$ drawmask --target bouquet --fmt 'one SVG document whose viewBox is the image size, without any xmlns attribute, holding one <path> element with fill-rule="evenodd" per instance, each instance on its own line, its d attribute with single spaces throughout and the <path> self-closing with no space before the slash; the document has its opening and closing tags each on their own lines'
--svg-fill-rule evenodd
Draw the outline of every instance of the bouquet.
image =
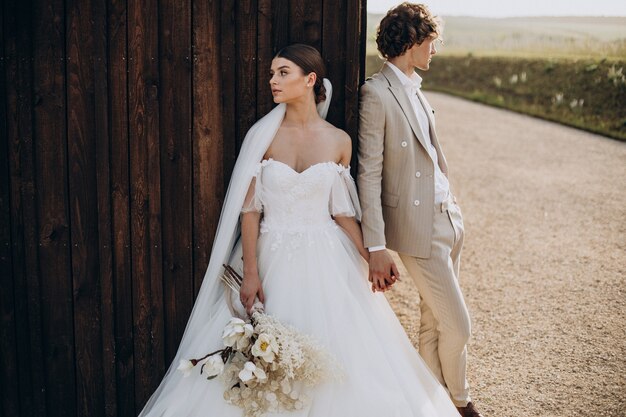
<svg viewBox="0 0 626 417">
<path fill-rule="evenodd" d="M 264 313 L 262 304 L 256 302 L 248 321 L 234 316 L 225 327 L 222 336 L 224 348 L 210 353 L 199 359 L 181 360 L 178 369 L 188 377 L 198 365 L 201 373 L 209 380 L 221 376 L 225 385 L 224 397 L 226 401 L 243 409 L 245 417 L 258 417 L 268 412 L 281 412 L 301 409 L 311 401 L 302 391 L 306 387 L 311 387 L 327 380 L 340 378 L 339 366 L 331 356 L 309 336 L 300 333 L 292 327 L 284 325 L 275 318 Z M 241 276 L 228 265 L 224 265 L 225 271 L 222 279 L 227 287 L 238 294 L 242 281 Z"/>
</svg>

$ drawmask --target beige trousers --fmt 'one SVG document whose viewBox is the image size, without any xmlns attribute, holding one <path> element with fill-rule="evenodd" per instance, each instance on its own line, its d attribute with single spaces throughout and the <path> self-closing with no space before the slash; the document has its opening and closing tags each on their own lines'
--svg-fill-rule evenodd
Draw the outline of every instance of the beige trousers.
<svg viewBox="0 0 626 417">
<path fill-rule="evenodd" d="M 418 289 L 420 296 L 421 321 L 419 339 L 419 353 L 442 385 L 447 388 L 453 401 L 456 406 L 464 406 L 470 401 L 469 386 L 466 377 L 467 344 L 471 333 L 470 317 L 458 282 L 460 258 L 464 235 L 462 215 L 458 206 L 451 198 L 435 208 L 432 242 L 432 250 L 430 258 L 418 258 L 403 254 L 398 254 Z"/>
</svg>

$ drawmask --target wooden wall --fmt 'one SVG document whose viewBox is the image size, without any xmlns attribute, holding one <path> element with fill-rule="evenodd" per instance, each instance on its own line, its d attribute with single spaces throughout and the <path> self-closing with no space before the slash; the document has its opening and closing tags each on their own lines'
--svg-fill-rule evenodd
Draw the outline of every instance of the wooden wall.
<svg viewBox="0 0 626 417">
<path fill-rule="evenodd" d="M 207 265 L 221 205 L 238 150 L 246 130 L 273 107 L 267 81 L 270 61 L 277 49 L 295 41 L 308 43 L 321 49 L 335 88 L 329 120 L 357 138 L 357 90 L 363 75 L 364 55 L 365 0 L 4 0 L 0 12 L 0 370 L 0 416 L 135 416 L 158 384 L 176 350 Z"/>
</svg>

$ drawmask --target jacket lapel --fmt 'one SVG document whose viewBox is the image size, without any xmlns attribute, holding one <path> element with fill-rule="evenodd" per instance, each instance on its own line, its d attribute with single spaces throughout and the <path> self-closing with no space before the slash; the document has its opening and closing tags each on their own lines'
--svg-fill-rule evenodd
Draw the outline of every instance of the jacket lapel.
<svg viewBox="0 0 626 417">
<path fill-rule="evenodd" d="M 388 88 L 398 103 L 406 117 L 412 130 L 424 149 L 428 149 L 426 142 L 419 125 L 418 121 L 411 104 L 402 84 L 391 68 L 390 68 L 385 64 L 381 72 L 387 79 L 390 84 Z"/>
</svg>

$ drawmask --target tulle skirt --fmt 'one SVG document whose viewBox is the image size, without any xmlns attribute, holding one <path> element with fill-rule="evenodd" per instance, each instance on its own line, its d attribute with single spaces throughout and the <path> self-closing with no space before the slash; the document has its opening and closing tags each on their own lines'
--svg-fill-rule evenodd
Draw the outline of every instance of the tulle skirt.
<svg viewBox="0 0 626 417">
<path fill-rule="evenodd" d="M 258 239 L 258 266 L 265 294 L 265 312 L 311 336 L 331 353 L 340 365 L 343 377 L 305 390 L 310 402 L 301 410 L 279 414 L 268 413 L 267 417 L 414 417 L 459 416 L 446 391 L 436 380 L 415 350 L 383 294 L 371 292 L 368 280 L 368 267 L 347 235 L 331 220 L 328 224 L 295 231 L 270 229 L 263 232 Z M 141 415 L 154 416 L 241 417 L 243 413 L 240 408 L 230 405 L 223 399 L 224 387 L 219 378 L 208 381 L 195 374 L 186 378 L 175 376 L 166 380 L 149 403 L 149 412 Z M 231 316 L 225 302 L 218 313 L 194 339 L 189 357 L 198 357 L 222 347 L 221 332 Z"/>
</svg>

